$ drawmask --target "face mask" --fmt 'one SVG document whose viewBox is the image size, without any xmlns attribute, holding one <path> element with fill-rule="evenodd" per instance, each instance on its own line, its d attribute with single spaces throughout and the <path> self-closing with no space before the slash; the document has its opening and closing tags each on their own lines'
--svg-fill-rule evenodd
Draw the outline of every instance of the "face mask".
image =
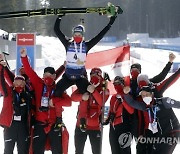
<svg viewBox="0 0 180 154">
<path fill-rule="evenodd" d="M 122 93 L 123 91 L 123 86 L 121 85 L 114 85 L 114 87 L 117 93 Z"/>
<path fill-rule="evenodd" d="M 75 42 L 78 43 L 82 42 L 82 37 L 76 36 L 74 37 L 73 37 Z"/>
<path fill-rule="evenodd" d="M 22 93 L 24 89 L 24 87 L 16 87 L 14 88 L 17 93 Z"/>
<path fill-rule="evenodd" d="M 100 85 L 100 81 L 99 77 L 95 76 L 92 76 L 90 81 L 91 83 L 92 84 L 96 87 Z"/>
<path fill-rule="evenodd" d="M 54 79 L 50 77 L 45 77 L 44 80 L 45 85 L 49 86 L 53 85 L 54 81 Z"/>
<path fill-rule="evenodd" d="M 144 86 L 148 86 L 149 85 L 145 82 L 147 81 L 142 81 L 144 80 L 140 81 L 139 81 L 138 85 L 140 88 Z"/>
<path fill-rule="evenodd" d="M 143 100 L 147 105 L 151 105 L 150 104 L 152 100 L 152 97 L 144 97 Z"/>
<path fill-rule="evenodd" d="M 137 71 L 132 71 L 131 73 L 132 79 L 137 79 L 137 77 L 139 74 L 139 72 Z"/>
</svg>

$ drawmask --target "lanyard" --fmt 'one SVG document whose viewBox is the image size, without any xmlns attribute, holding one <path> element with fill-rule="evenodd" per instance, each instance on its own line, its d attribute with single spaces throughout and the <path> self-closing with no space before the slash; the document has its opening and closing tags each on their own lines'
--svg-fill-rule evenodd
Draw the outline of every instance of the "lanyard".
<svg viewBox="0 0 180 154">
<path fill-rule="evenodd" d="M 20 98 L 19 94 L 16 93 L 16 98 L 18 103 L 20 100 L 19 96 Z"/>
<path fill-rule="evenodd" d="M 153 118 L 154 122 L 156 118 L 157 109 L 155 105 L 154 109 L 154 111 L 152 106 L 152 111 L 154 115 L 154 120 Z M 152 120 L 150 108 L 148 110 L 149 120 L 151 124 Z"/>
<path fill-rule="evenodd" d="M 43 97 L 45 97 L 45 95 L 47 92 L 47 88 L 44 84 L 43 91 Z M 51 93 L 48 97 L 49 99 L 51 95 L 52 96 L 54 92 L 54 89 L 52 89 Z"/>
<path fill-rule="evenodd" d="M 74 40 L 74 45 L 76 54 L 78 54 L 77 44 L 76 44 Z M 82 53 L 82 41 L 80 44 L 80 48 L 79 53 Z"/>
</svg>

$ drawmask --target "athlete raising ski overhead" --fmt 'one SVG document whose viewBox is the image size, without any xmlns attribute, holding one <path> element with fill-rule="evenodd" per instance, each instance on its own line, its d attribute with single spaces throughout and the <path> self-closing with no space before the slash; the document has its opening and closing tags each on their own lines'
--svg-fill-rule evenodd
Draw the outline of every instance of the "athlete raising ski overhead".
<svg viewBox="0 0 180 154">
<path fill-rule="evenodd" d="M 79 25 L 73 28 L 73 35 L 72 39 L 68 39 L 62 32 L 60 29 L 60 24 L 62 16 L 59 16 L 56 20 L 54 27 L 54 30 L 57 36 L 63 44 L 66 50 L 66 60 L 67 64 L 66 65 L 65 72 L 62 78 L 57 84 L 57 85 L 54 95 L 60 97 L 65 90 L 72 85 L 76 84 L 80 93 L 85 93 L 88 85 L 89 85 L 89 83 L 85 76 L 86 74 L 85 64 L 88 51 L 99 42 L 108 31 L 110 29 L 116 18 L 117 13 L 115 13 L 115 15 L 110 17 L 110 20 L 106 27 L 96 36 L 89 41 L 84 41 L 84 34 L 85 30 L 83 26 Z"/>
</svg>

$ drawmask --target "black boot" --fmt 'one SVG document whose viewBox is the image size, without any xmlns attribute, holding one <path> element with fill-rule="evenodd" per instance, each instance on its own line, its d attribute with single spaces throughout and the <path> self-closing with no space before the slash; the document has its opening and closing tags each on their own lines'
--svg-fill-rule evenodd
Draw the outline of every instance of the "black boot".
<svg viewBox="0 0 180 154">
<path fill-rule="evenodd" d="M 86 132 L 86 119 L 85 118 L 81 118 L 80 121 L 80 129 L 82 132 Z"/>
<path fill-rule="evenodd" d="M 57 116 L 56 121 L 54 128 L 54 131 L 60 131 L 61 129 L 62 126 L 63 128 L 64 124 L 62 121 L 62 117 L 58 117 Z"/>
</svg>

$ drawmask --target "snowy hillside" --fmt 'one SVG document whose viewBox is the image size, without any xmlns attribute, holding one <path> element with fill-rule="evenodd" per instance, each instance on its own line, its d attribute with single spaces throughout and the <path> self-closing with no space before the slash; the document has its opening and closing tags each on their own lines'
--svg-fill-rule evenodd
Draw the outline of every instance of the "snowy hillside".
<svg viewBox="0 0 180 154">
<path fill-rule="evenodd" d="M 131 62 L 139 62 L 142 66 L 142 73 L 147 74 L 151 77 L 152 77 L 160 72 L 168 61 L 168 55 L 170 51 L 165 50 L 167 51 L 156 49 L 134 48 L 131 48 L 131 52 L 134 58 L 131 58 Z M 49 37 L 37 36 L 36 44 L 42 44 L 42 50 L 43 60 L 38 60 L 36 63 L 36 70 L 41 77 L 43 72 L 42 72 L 44 67 L 49 66 L 53 66 L 57 68 L 64 62 L 65 58 L 65 50 L 64 48 L 58 39 L 53 37 Z M 74 152 L 74 132 L 76 120 L 77 107 L 78 103 L 73 103 L 72 107 L 68 108 L 65 108 L 65 110 L 63 114 L 63 118 L 68 130 L 70 134 L 69 149 L 69 154 L 73 154 Z M 168 96 L 178 100 L 180 100 L 179 90 L 180 84 L 180 80 L 177 81 L 179 82 L 177 82 L 165 92 L 164 96 Z M 108 140 L 108 127 L 107 125 L 104 129 L 103 146 L 103 154 L 110 154 L 110 148 Z M 105 46 L 97 45 L 90 51 L 93 52 L 108 49 L 113 48 L 113 45 Z M 91 154 L 90 145 L 88 140 L 86 143 L 85 150 L 84 154 Z M 4 129 L 0 128 L 0 136 L 1 152 L 3 149 L 3 130 Z M 179 53 L 175 53 L 177 57 L 175 61 L 180 62 L 180 55 Z M 174 153 L 175 154 L 179 154 L 180 146 L 180 145 L 178 145 Z M 12 61 L 10 62 L 11 68 L 15 68 L 15 63 L 16 62 Z M 135 144 L 134 142 L 132 150 L 132 154 L 135 154 Z M 172 38 L 171 41 L 168 39 L 163 39 L 163 43 L 164 42 L 168 43 L 169 40 L 172 44 Z M 179 110 L 175 110 L 176 114 L 179 118 L 180 120 L 180 114 L 178 114 Z M 178 39 L 173 41 L 177 43 L 178 44 L 179 43 L 179 39 Z M 50 154 L 52 152 L 46 152 L 46 154 Z M 2 105 L 2 99 L 1 97 L 1 101 L 0 105 Z M 140 57 L 137 57 L 141 59 L 137 59 L 136 55 Z M 68 93 L 72 92 L 69 89 Z"/>
</svg>

